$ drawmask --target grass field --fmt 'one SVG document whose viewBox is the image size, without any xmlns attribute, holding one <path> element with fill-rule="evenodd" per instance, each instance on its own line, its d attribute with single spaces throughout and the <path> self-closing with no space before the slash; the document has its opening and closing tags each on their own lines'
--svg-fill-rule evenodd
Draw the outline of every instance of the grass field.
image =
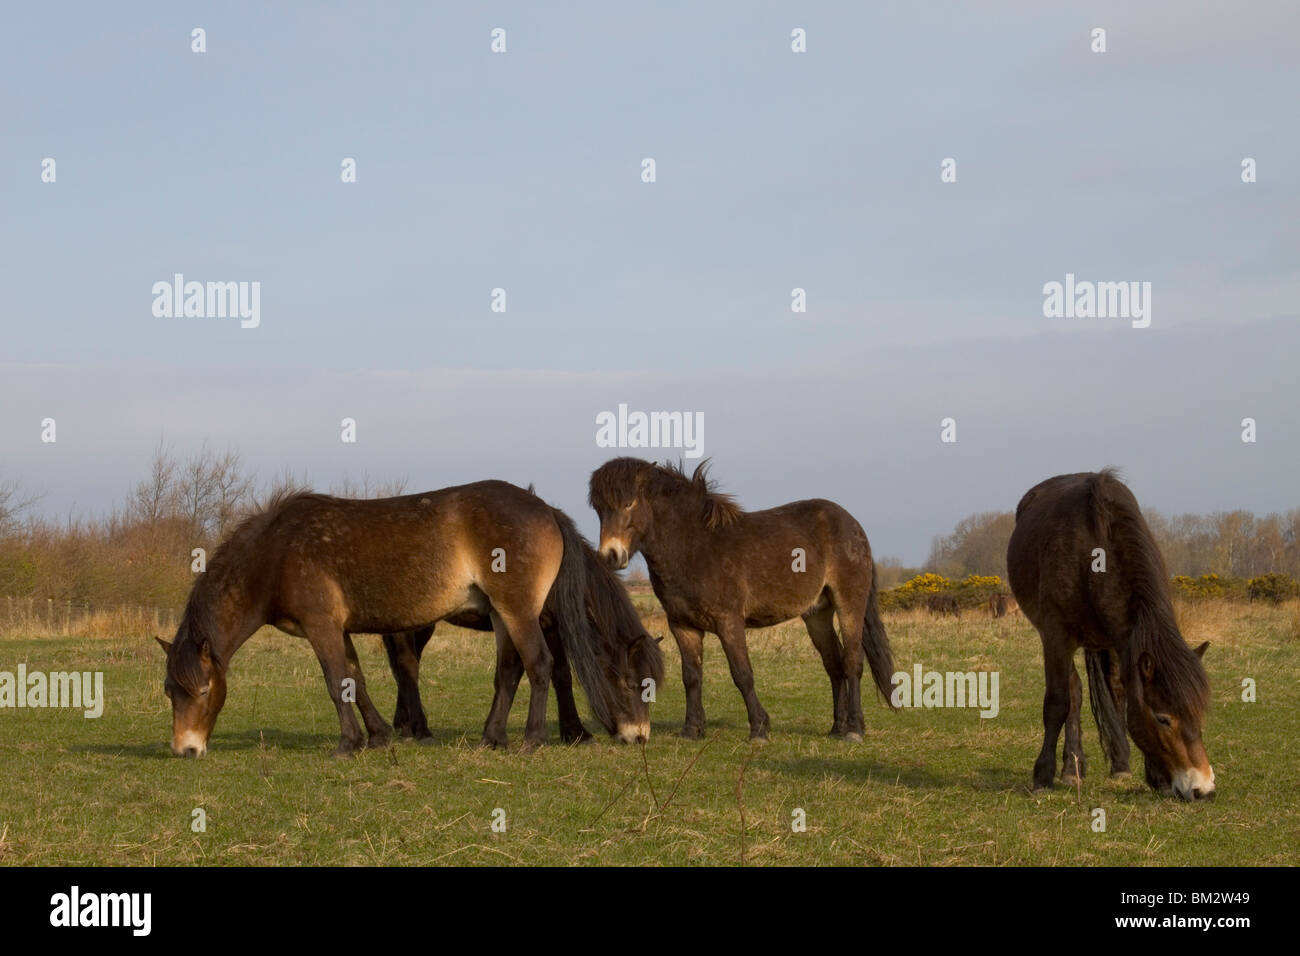
<svg viewBox="0 0 1300 956">
<path fill-rule="evenodd" d="M 1180 614 L 1188 641 L 1213 640 L 1207 659 L 1214 700 L 1205 738 L 1219 781 L 1217 801 L 1193 806 L 1152 794 L 1143 783 L 1136 749 L 1132 780 L 1106 780 L 1090 714 L 1083 725 L 1091 775 L 1081 789 L 1031 795 L 1030 770 L 1039 745 L 1042 678 L 1038 637 L 1022 618 L 997 622 L 970 613 L 957 622 L 904 613 L 886 617 L 898 669 L 1000 671 L 1000 715 L 982 720 L 975 709 L 889 711 L 870 695 L 864 700 L 867 734 L 859 745 L 828 738 L 830 695 L 818 658 L 799 624 L 750 633 L 758 692 L 773 721 L 770 744 L 750 746 L 743 707 L 715 638 L 706 645 L 705 703 L 710 726 L 704 742 L 676 738 L 684 713 L 678 656 L 670 636 L 664 643 L 669 678 L 654 708 L 653 736 L 644 750 L 607 743 L 560 746 L 550 703 L 552 744 L 529 756 L 518 752 L 528 693 L 525 680 L 512 712 L 510 752 L 476 749 L 491 693 L 491 637 L 440 626 L 425 655 L 421 686 L 435 740 L 333 759 L 339 726 L 307 643 L 266 629 L 234 657 L 229 695 L 205 759 L 180 761 L 169 753 L 170 704 L 161 691 L 163 656 L 151 638 L 0 638 L 0 670 L 103 670 L 108 703 L 98 720 L 70 710 L 0 710 L 0 864 L 568 864 L 1245 865 L 1300 863 L 1300 609 L 1220 604 L 1184 608 Z M 356 641 L 376 703 L 390 716 L 395 693 L 377 637 Z M 1258 702 L 1241 702 L 1242 678 L 1258 682 Z M 647 606 L 651 633 L 666 633 L 662 616 Z M 1092 831 L 1093 808 L 1107 812 L 1106 832 Z M 190 829 L 195 807 L 206 813 L 206 833 Z M 806 813 L 806 832 L 791 831 L 796 808 Z M 504 810 L 506 832 L 491 829 L 495 810 Z"/>
</svg>

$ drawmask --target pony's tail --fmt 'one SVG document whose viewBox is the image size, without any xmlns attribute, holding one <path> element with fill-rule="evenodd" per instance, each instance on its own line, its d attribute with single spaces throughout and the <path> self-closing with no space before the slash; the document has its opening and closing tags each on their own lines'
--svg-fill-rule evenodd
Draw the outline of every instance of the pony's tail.
<svg viewBox="0 0 1300 956">
<path fill-rule="evenodd" d="M 1110 681 L 1111 651 L 1085 649 L 1085 661 L 1091 707 L 1097 728 L 1102 748 L 1111 765 L 1115 766 L 1115 758 L 1126 738 L 1125 719 L 1117 707 L 1112 692 Z"/>
<path fill-rule="evenodd" d="M 561 532 L 564 546 L 561 564 L 551 592 L 559 638 L 595 716 L 611 734 L 616 730 L 609 681 L 599 658 L 600 636 L 593 626 L 588 611 L 589 583 L 586 552 L 590 549 L 571 519 L 560 510 L 552 508 L 555 520 Z"/>
<path fill-rule="evenodd" d="M 895 709 L 892 700 L 892 681 L 893 669 L 892 652 L 879 610 L 877 581 L 878 577 L 876 565 L 873 560 L 871 571 L 872 576 L 862 634 L 862 641 L 866 657 L 877 689 L 891 709 Z"/>
</svg>

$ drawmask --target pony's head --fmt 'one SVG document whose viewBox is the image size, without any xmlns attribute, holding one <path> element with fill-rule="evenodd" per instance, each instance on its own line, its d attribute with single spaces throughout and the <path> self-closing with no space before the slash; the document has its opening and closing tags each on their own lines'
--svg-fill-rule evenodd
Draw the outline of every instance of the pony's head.
<svg viewBox="0 0 1300 956">
<path fill-rule="evenodd" d="M 600 706 L 592 707 L 611 734 L 624 743 L 642 743 L 649 739 L 650 731 L 650 707 L 663 680 L 664 672 L 658 641 L 647 632 L 622 582 L 594 550 L 586 548 L 586 608 L 588 619 L 601 645 L 598 657 L 604 671 L 604 680 L 596 683 Z"/>
<path fill-rule="evenodd" d="M 656 466 L 652 463 L 637 458 L 623 457 L 609 461 L 592 474 L 589 485 L 589 502 L 600 519 L 599 553 L 611 568 L 623 569 L 640 548 L 641 543 L 650 531 L 653 514 L 645 499 L 646 485 Z"/>
<path fill-rule="evenodd" d="M 1149 651 L 1141 651 L 1135 663 L 1137 674 L 1130 691 L 1127 712 L 1128 731 L 1144 756 L 1146 782 L 1156 791 L 1167 794 L 1173 793 L 1185 800 L 1210 799 L 1215 794 L 1215 775 L 1202 742 L 1202 723 L 1208 699 L 1208 684 L 1200 659 L 1208 646 L 1208 641 L 1192 651 L 1179 639 L 1185 654 L 1173 660 L 1163 660 Z"/>
<path fill-rule="evenodd" d="M 202 756 L 206 751 L 209 738 L 226 696 L 225 665 L 214 654 L 210 637 L 194 627 L 188 615 L 182 622 L 173 643 L 156 638 L 168 657 L 163 690 L 172 701 L 173 721 L 171 748 L 174 755 L 188 757 Z"/>
<path fill-rule="evenodd" d="M 600 519 L 601 527 L 598 551 L 611 567 L 622 570 L 653 533 L 654 511 L 653 502 L 671 498 L 685 515 L 699 520 L 710 529 L 732 524 L 741 512 L 731 497 L 715 490 L 715 483 L 708 478 L 709 460 L 702 461 L 688 477 L 681 465 L 664 465 L 629 457 L 620 457 L 610 461 L 593 472 L 589 484 L 589 502 Z"/>
</svg>

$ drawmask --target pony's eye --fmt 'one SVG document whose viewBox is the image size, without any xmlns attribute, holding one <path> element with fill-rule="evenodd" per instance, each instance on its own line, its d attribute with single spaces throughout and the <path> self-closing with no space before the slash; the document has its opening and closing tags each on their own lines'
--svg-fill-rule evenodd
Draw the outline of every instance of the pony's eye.
<svg viewBox="0 0 1300 956">
<path fill-rule="evenodd" d="M 201 690 L 199 694 L 200 697 L 207 696 L 210 690 L 210 684 L 204 686 Z"/>
<path fill-rule="evenodd" d="M 1154 717 L 1160 725 L 1167 727 L 1172 726 L 1172 721 L 1169 715 L 1163 714 L 1158 714 Z"/>
<path fill-rule="evenodd" d="M 635 499 L 634 501 L 628 503 L 624 508 L 625 511 L 630 511 L 636 505 Z"/>
</svg>

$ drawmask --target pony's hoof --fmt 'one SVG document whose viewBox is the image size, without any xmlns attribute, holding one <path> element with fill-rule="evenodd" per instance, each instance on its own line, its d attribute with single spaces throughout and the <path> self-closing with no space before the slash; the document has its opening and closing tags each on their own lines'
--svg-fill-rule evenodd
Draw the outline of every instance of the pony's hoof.
<svg viewBox="0 0 1300 956">
<path fill-rule="evenodd" d="M 682 739 L 693 740 L 697 740 L 703 738 L 703 733 L 702 728 L 690 726 L 686 726 L 682 730 L 679 735 Z"/>
<path fill-rule="evenodd" d="M 1045 783 L 1035 782 L 1031 791 L 1035 794 L 1038 794 L 1051 792 L 1054 788 L 1054 784 L 1050 782 Z"/>
<path fill-rule="evenodd" d="M 768 733 L 766 730 L 757 731 L 751 732 L 749 739 L 751 744 L 766 744 L 769 742 Z"/>
<path fill-rule="evenodd" d="M 525 754 L 530 754 L 535 753 L 538 749 L 544 745 L 545 741 L 531 740 L 525 740 L 521 748 L 521 752 Z"/>
<path fill-rule="evenodd" d="M 1082 782 L 1082 778 L 1072 773 L 1061 776 L 1061 785 L 1068 787 L 1078 787 Z"/>
<path fill-rule="evenodd" d="M 861 743 L 863 740 L 863 735 L 860 733 L 855 731 L 851 731 L 844 734 L 843 738 L 846 742 L 853 743 Z"/>
<path fill-rule="evenodd" d="M 1132 772 L 1128 770 L 1114 771 L 1110 775 L 1110 779 L 1118 781 L 1121 781 L 1129 779 L 1133 776 Z"/>
<path fill-rule="evenodd" d="M 335 758 L 346 758 L 355 756 L 358 746 L 350 743 L 340 743 L 331 754 Z"/>
<path fill-rule="evenodd" d="M 590 743 L 596 738 L 584 728 L 578 733 L 562 733 L 561 738 L 563 743 L 571 745 L 578 745 Z"/>
<path fill-rule="evenodd" d="M 389 735 L 385 733 L 371 736 L 368 740 L 366 745 L 367 749 L 382 749 L 387 747 L 391 744 L 391 739 Z"/>
<path fill-rule="evenodd" d="M 480 749 L 505 749 L 508 745 L 508 741 L 504 739 L 500 739 L 494 738 L 484 735 L 481 739 L 478 745 Z"/>
</svg>

